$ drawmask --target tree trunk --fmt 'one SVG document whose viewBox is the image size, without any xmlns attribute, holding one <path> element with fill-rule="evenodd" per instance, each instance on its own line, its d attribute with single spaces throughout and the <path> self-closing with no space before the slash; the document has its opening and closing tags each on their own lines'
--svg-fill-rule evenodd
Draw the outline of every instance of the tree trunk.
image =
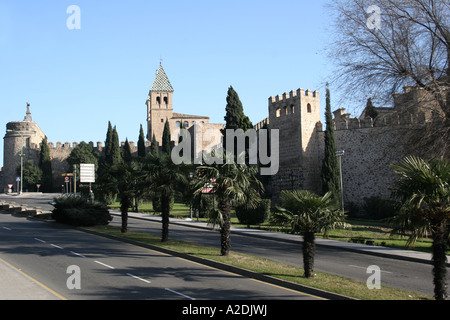
<svg viewBox="0 0 450 320">
<path fill-rule="evenodd" d="M 129 230 L 127 229 L 128 223 L 128 210 L 130 206 L 130 201 L 128 197 L 126 196 L 121 196 L 121 223 L 122 221 L 121 232 L 123 233 L 125 233 Z"/>
<path fill-rule="evenodd" d="M 306 278 L 313 276 L 314 259 L 315 251 L 315 236 L 313 232 L 305 232 L 303 235 L 303 256 L 304 270 L 304 274 Z"/>
<path fill-rule="evenodd" d="M 221 202 L 220 210 L 221 210 L 223 217 L 223 224 L 221 228 L 221 255 L 224 256 L 228 256 L 231 245 L 230 231 L 231 227 L 231 206 L 228 200 L 223 202 Z"/>
<path fill-rule="evenodd" d="M 162 222 L 162 237 L 161 242 L 165 242 L 169 240 L 169 224 L 170 206 L 170 202 L 171 198 L 170 195 L 166 195 L 164 191 L 161 194 L 161 202 Z"/>
<path fill-rule="evenodd" d="M 445 253 L 447 245 L 447 240 L 449 235 L 449 231 L 447 228 L 447 222 L 445 218 L 444 220 L 437 225 L 433 230 L 432 258 L 433 270 L 434 295 L 436 300 L 445 300 L 447 295 L 446 288 L 446 255 Z"/>
</svg>

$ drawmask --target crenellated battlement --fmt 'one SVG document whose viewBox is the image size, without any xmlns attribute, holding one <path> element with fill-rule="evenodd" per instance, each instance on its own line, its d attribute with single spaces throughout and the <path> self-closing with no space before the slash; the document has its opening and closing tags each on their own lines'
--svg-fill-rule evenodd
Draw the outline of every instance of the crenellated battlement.
<svg viewBox="0 0 450 320">
<path fill-rule="evenodd" d="M 268 117 L 254 125 L 254 129 L 258 131 L 258 130 L 263 129 L 265 125 L 269 125 L 269 119 Z"/>
<path fill-rule="evenodd" d="M 319 92 L 317 91 L 312 91 L 308 89 L 306 90 L 300 88 L 296 90 L 292 90 L 288 93 L 286 92 L 281 95 L 278 95 L 274 97 L 273 96 L 269 97 L 269 105 L 274 104 L 278 102 L 282 102 L 284 101 L 286 102 L 292 99 L 296 99 L 304 97 L 308 97 L 316 99 L 320 99 Z"/>
<path fill-rule="evenodd" d="M 433 117 L 423 111 L 416 114 L 409 113 L 403 114 L 393 112 L 391 113 L 387 113 L 373 120 L 370 116 L 363 119 L 359 118 L 350 118 L 350 114 L 345 112 L 345 108 L 340 108 L 333 112 L 334 116 L 334 131 L 346 130 L 370 128 L 396 126 L 408 126 L 423 125 L 427 123 L 438 123 L 443 120 L 437 116 Z M 324 131 L 323 123 L 319 122 L 316 125 L 316 131 Z"/>
<path fill-rule="evenodd" d="M 51 142 L 48 142 L 48 146 L 50 150 L 62 150 L 71 152 L 74 148 L 75 148 L 80 144 L 77 142 L 71 142 L 73 143 L 67 142 L 63 143 L 59 141 L 55 143 Z M 101 153 L 102 152 L 104 147 L 104 143 L 100 141 L 98 141 L 95 145 L 94 142 L 90 141 L 88 144 Z M 137 152 L 137 145 L 135 142 L 131 141 L 129 144 L 132 152 Z M 150 147 L 151 144 L 149 140 L 145 142 L 145 148 Z M 30 147 L 33 149 L 37 149 L 41 147 L 35 144 L 34 144 Z M 123 140 L 121 143 L 121 147 L 124 147 L 125 143 Z"/>
</svg>

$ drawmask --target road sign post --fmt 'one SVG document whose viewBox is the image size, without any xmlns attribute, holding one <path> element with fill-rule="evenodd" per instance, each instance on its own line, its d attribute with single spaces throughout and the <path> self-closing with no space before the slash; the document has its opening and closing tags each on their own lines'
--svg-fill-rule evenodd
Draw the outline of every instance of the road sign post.
<svg viewBox="0 0 450 320">
<path fill-rule="evenodd" d="M 89 195 L 93 197 L 92 193 L 91 184 L 96 182 L 95 181 L 95 164 L 80 164 L 80 183 L 89 183 Z"/>
<path fill-rule="evenodd" d="M 20 192 L 20 186 L 19 185 L 21 181 L 21 178 L 19 177 L 16 178 L 17 186 L 17 193 L 19 196 Z"/>
</svg>

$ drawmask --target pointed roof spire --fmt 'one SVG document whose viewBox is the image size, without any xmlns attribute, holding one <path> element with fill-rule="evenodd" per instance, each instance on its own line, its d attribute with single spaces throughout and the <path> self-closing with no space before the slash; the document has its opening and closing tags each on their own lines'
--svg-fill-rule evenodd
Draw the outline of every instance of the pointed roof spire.
<svg viewBox="0 0 450 320">
<path fill-rule="evenodd" d="M 27 102 L 27 108 L 26 117 L 25 115 L 24 121 L 30 121 L 28 122 L 32 121 L 32 119 L 30 109 L 30 103 Z"/>
<path fill-rule="evenodd" d="M 174 90 L 163 68 L 161 62 L 159 68 L 160 69 L 158 69 L 152 86 L 150 90 L 150 91 L 169 92 L 174 92 Z"/>
</svg>

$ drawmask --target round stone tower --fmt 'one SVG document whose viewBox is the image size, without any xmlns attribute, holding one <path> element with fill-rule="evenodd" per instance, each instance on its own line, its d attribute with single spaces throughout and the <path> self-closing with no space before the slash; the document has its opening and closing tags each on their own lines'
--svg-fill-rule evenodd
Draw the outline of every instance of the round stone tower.
<svg viewBox="0 0 450 320">
<path fill-rule="evenodd" d="M 19 175 L 21 163 L 25 164 L 26 161 L 31 160 L 37 165 L 39 160 L 40 145 L 45 136 L 45 135 L 36 122 L 32 121 L 29 102 L 27 105 L 27 110 L 26 115 L 23 121 L 8 122 L 6 126 L 6 134 L 4 137 L 4 150 L 3 175 L 0 186 L 0 191 L 8 192 L 8 184 L 13 184 L 16 191 L 17 189 L 17 184 L 16 179 Z"/>
</svg>

